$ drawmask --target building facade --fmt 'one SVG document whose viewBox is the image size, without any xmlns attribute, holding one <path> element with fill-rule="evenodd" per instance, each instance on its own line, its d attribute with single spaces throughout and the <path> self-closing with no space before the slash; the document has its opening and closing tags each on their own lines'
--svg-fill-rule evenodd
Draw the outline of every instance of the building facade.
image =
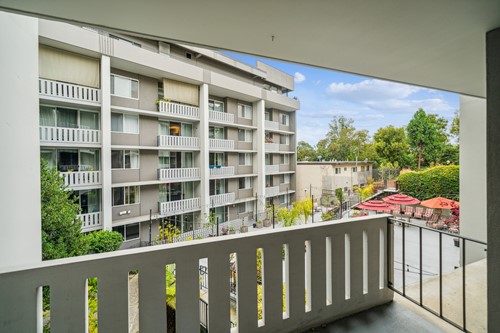
<svg viewBox="0 0 500 333">
<path fill-rule="evenodd" d="M 256 214 L 264 213 L 266 203 L 282 204 L 293 199 L 295 190 L 296 112 L 299 108 L 299 101 L 287 96 L 294 88 L 293 77 L 260 62 L 253 67 L 211 50 L 179 44 L 143 39 L 62 23 L 39 20 L 39 66 L 40 156 L 63 174 L 66 184 L 74 190 L 81 207 L 82 231 L 91 231 L 101 229 L 118 231 L 124 235 L 126 247 L 136 246 L 153 238 L 158 232 L 158 225 L 163 222 L 174 224 L 183 232 L 199 228 L 206 222 L 209 212 L 213 211 L 220 222 L 255 219 Z"/>
</svg>

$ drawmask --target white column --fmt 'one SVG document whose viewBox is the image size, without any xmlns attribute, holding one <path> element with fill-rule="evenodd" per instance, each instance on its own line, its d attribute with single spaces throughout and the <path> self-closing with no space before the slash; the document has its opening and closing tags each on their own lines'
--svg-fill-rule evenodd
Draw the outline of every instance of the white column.
<svg viewBox="0 0 500 333">
<path fill-rule="evenodd" d="M 208 84 L 205 83 L 200 86 L 199 102 L 200 114 L 200 123 L 199 127 L 200 141 L 200 160 L 201 182 L 200 190 L 201 208 L 201 222 L 205 223 L 210 207 L 209 186 L 209 119 L 208 96 Z"/>
<path fill-rule="evenodd" d="M 265 100 L 260 100 L 253 103 L 253 106 L 257 129 L 256 134 L 256 147 L 257 153 L 256 157 L 254 161 L 255 165 L 255 171 L 257 174 L 257 183 L 254 189 L 257 191 L 258 199 L 257 209 L 258 213 L 264 212 L 265 208 L 265 189 L 266 185 L 265 180 L 265 125 L 264 127 L 265 119 Z"/>
<path fill-rule="evenodd" d="M 0 43 L 2 47 L 0 54 L 0 140 L 1 161 L 0 166 L 0 207 L 2 216 L 0 220 L 0 268 L 41 262 L 40 170 L 39 113 L 38 78 L 38 19 L 0 12 Z"/>
<path fill-rule="evenodd" d="M 111 107 L 110 84 L 110 57 L 103 55 L 101 58 L 101 128 L 102 150 L 101 154 L 102 172 L 102 201 L 101 216 L 104 230 L 112 230 L 112 185 L 111 162 Z"/>
<path fill-rule="evenodd" d="M 460 234 L 466 237 L 486 241 L 487 202 L 486 195 L 486 99 L 466 96 L 461 96 L 460 101 L 460 201 Z M 483 246 L 477 246 L 471 242 L 466 243 L 466 263 L 471 263 L 486 257 L 486 253 Z"/>
</svg>

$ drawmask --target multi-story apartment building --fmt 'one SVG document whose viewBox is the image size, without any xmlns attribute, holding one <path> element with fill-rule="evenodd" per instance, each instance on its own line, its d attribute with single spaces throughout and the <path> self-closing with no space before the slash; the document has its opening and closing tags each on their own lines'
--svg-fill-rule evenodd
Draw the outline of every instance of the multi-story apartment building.
<svg viewBox="0 0 500 333">
<path fill-rule="evenodd" d="M 167 221 L 174 224 L 183 232 L 198 228 L 204 223 L 210 210 L 214 211 L 219 222 L 253 218 L 264 211 L 266 203 L 281 204 L 292 200 L 295 190 L 296 111 L 300 103 L 287 95 L 294 87 L 293 77 L 261 62 L 252 67 L 217 52 L 192 46 L 137 38 L 61 23 L 39 20 L 39 66 L 40 152 L 42 157 L 64 174 L 65 183 L 74 190 L 80 203 L 84 231 L 103 229 L 120 231 L 124 236 L 126 246 L 135 246 L 156 234 L 159 221 Z"/>
</svg>

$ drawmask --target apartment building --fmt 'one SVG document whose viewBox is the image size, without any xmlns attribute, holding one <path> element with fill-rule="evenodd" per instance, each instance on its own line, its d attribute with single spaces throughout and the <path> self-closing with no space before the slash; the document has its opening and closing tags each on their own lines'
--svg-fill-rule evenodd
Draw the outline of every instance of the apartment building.
<svg viewBox="0 0 500 333">
<path fill-rule="evenodd" d="M 294 89 L 293 77 L 261 62 L 252 67 L 215 51 L 179 44 L 138 38 L 62 23 L 39 20 L 39 72 L 40 156 L 63 174 L 66 184 L 74 190 L 80 204 L 84 232 L 101 229 L 116 230 L 123 234 L 126 247 L 136 246 L 156 235 L 159 223 L 166 222 L 174 224 L 183 232 L 199 228 L 206 222 L 209 211 L 214 211 L 219 222 L 255 219 L 256 214 L 263 214 L 266 204 L 282 204 L 293 199 L 295 190 L 296 112 L 299 108 L 299 101 L 287 95 Z"/>
</svg>

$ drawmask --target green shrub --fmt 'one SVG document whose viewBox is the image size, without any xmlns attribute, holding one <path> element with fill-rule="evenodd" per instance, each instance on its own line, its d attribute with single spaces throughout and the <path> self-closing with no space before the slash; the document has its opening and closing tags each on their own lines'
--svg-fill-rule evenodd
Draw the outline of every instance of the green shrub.
<svg viewBox="0 0 500 333">
<path fill-rule="evenodd" d="M 405 194 L 415 197 L 421 200 L 426 200 L 435 197 L 440 196 L 459 201 L 459 166 L 452 165 L 450 166 L 438 166 L 419 172 L 413 171 L 402 174 L 397 178 L 399 185 L 400 191 Z"/>
</svg>

